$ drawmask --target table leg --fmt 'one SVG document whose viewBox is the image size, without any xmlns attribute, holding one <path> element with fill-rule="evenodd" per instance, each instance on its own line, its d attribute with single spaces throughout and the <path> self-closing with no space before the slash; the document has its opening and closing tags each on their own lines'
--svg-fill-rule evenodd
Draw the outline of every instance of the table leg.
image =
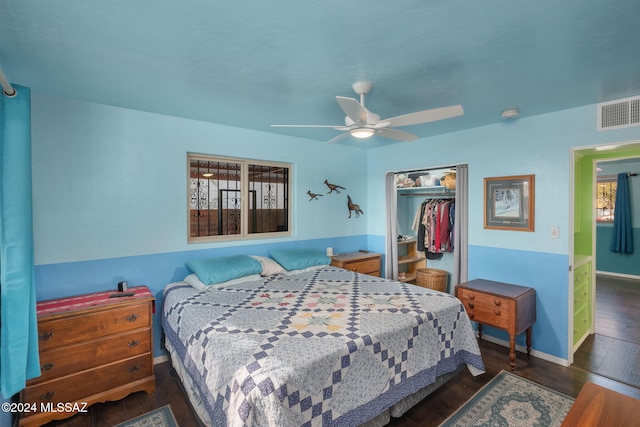
<svg viewBox="0 0 640 427">
<path fill-rule="evenodd" d="M 481 323 L 478 323 L 478 336 L 479 340 L 480 340 L 482 336 L 483 326 Z"/>
<path fill-rule="evenodd" d="M 509 363 L 512 371 L 513 369 L 514 371 L 516 364 L 516 355 L 515 350 L 516 340 L 516 336 L 511 334 L 510 333 L 510 338 L 509 342 L 510 346 L 509 357 Z"/>
<path fill-rule="evenodd" d="M 531 350 L 531 340 L 532 332 L 532 328 L 531 326 L 526 329 L 526 339 L 527 351 L 527 355 L 529 355 Z"/>
</svg>

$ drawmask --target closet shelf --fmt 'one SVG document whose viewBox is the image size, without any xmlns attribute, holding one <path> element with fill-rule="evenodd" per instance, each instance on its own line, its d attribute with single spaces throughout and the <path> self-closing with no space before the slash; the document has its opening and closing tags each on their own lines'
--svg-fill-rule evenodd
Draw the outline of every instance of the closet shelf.
<svg viewBox="0 0 640 427">
<path fill-rule="evenodd" d="M 400 256 L 398 258 L 398 263 L 399 265 L 408 264 L 424 260 L 426 259 L 424 255 L 416 254 L 412 254 L 408 255 Z"/>
<path fill-rule="evenodd" d="M 412 243 L 417 241 L 414 239 L 410 239 L 408 240 L 399 240 L 396 242 L 400 245 L 401 244 L 407 244 Z"/>
</svg>

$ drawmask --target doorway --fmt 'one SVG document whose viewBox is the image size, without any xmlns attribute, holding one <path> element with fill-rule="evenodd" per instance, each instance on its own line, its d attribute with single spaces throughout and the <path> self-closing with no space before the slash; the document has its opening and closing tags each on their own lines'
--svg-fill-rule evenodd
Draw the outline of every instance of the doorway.
<svg viewBox="0 0 640 427">
<path fill-rule="evenodd" d="M 570 288 L 571 301 L 575 301 L 578 283 L 575 275 L 578 260 L 584 255 L 591 260 L 590 312 L 588 333 L 583 340 L 576 342 L 571 338 L 570 347 L 572 351 L 569 362 L 590 372 L 635 386 L 640 388 L 640 374 L 633 368 L 639 364 L 640 350 L 640 334 L 636 325 L 640 322 L 640 315 L 635 308 L 640 304 L 640 274 L 615 274 L 616 267 L 604 261 L 612 255 L 608 248 L 611 238 L 612 224 L 605 224 L 608 218 L 603 209 L 610 206 L 597 206 L 597 179 L 598 169 L 607 169 L 611 175 L 611 166 L 618 162 L 623 170 L 632 158 L 636 158 L 636 170 L 640 165 L 640 142 L 574 151 L 575 168 L 573 172 L 574 192 L 572 205 L 574 237 L 572 244 L 572 264 L 574 272 Z M 570 329 L 573 333 L 580 327 L 573 303 L 570 307 Z M 591 184 L 580 186 L 579 181 L 589 176 L 588 169 L 592 171 Z M 640 190 L 640 174 L 631 185 Z M 640 197 L 632 198 L 633 203 L 640 207 Z M 634 221 L 633 226 L 640 227 L 640 221 Z M 606 221 L 596 221 L 597 217 Z M 640 208 L 635 210 L 640 213 Z"/>
</svg>

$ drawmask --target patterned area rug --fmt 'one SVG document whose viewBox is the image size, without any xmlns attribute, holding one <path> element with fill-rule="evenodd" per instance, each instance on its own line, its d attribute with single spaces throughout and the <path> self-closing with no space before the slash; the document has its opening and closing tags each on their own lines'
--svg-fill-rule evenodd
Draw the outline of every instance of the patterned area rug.
<svg viewBox="0 0 640 427">
<path fill-rule="evenodd" d="M 169 405 L 167 405 L 142 415 L 115 426 L 113 427 L 178 427 L 178 425 L 171 410 Z"/>
<path fill-rule="evenodd" d="M 524 427 L 543 427 L 560 426 L 566 416 L 574 401 L 572 398 L 531 381 L 505 371 L 502 371 L 488 383 L 440 426 L 444 427 L 493 426 Z"/>
</svg>

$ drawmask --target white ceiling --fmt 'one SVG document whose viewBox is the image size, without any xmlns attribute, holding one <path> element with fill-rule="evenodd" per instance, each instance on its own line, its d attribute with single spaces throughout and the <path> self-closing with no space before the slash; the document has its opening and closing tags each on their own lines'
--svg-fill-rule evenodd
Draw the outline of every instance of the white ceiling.
<svg viewBox="0 0 640 427">
<path fill-rule="evenodd" d="M 640 94 L 640 0 L 548 0 L 526 1 L 486 0 L 411 0 L 396 2 L 369 0 L 303 2 L 291 0 L 258 1 L 80 0 L 0 0 L 0 66 L 11 80 L 37 92 L 264 131 L 326 141 L 340 133 L 332 129 L 286 129 L 269 127 L 275 123 L 342 125 L 344 116 L 335 99 L 336 95 L 356 97 L 350 86 L 357 80 L 371 80 L 375 85 L 366 99 L 367 107 L 384 118 L 459 103 L 465 110 L 464 116 L 427 124 L 401 128 L 423 138 L 501 121 L 501 111 L 516 107 L 524 117 Z M 372 147 L 395 142 L 377 137 L 366 140 L 344 139 L 338 143 Z"/>
</svg>

